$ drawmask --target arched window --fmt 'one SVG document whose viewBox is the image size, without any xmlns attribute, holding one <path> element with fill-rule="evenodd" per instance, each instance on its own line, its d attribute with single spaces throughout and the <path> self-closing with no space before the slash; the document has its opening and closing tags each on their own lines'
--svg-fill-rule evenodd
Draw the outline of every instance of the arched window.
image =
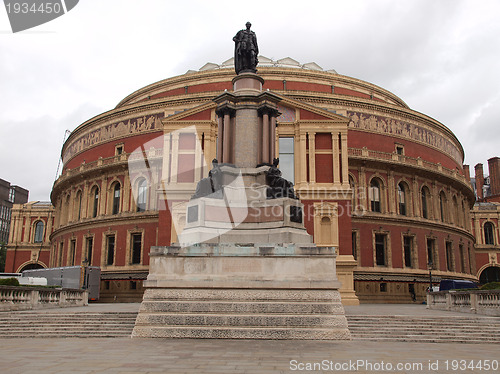
<svg viewBox="0 0 500 374">
<path fill-rule="evenodd" d="M 374 212 L 381 212 L 380 191 L 380 184 L 378 180 L 376 179 L 372 179 L 371 184 L 370 182 L 369 196 L 371 204 L 371 211 Z"/>
<path fill-rule="evenodd" d="M 35 225 L 34 243 L 39 243 L 43 242 L 44 230 L 44 225 L 43 221 L 37 221 Z"/>
<path fill-rule="evenodd" d="M 120 210 L 120 197 L 121 187 L 119 183 L 116 183 L 114 186 L 113 191 L 112 210 L 112 214 L 118 214 Z"/>
<path fill-rule="evenodd" d="M 447 201 L 444 192 L 441 192 L 439 196 L 440 202 L 439 200 L 440 206 L 440 217 L 442 222 L 446 222 L 446 207 Z"/>
<path fill-rule="evenodd" d="M 494 245 L 494 227 L 492 223 L 490 222 L 486 222 L 484 225 L 484 240 L 485 244 L 490 245 Z"/>
<path fill-rule="evenodd" d="M 402 215 L 407 215 L 406 193 L 406 189 L 404 184 L 403 183 L 399 183 L 397 187 L 398 199 L 398 206 L 399 214 Z"/>
<path fill-rule="evenodd" d="M 76 220 L 80 220 L 81 218 L 81 212 L 82 196 L 82 192 L 79 190 L 76 195 L 75 202 L 75 208 L 76 216 Z"/>
<path fill-rule="evenodd" d="M 137 199 L 137 212 L 142 212 L 146 210 L 148 197 L 148 188 L 146 179 L 141 179 L 138 184 Z"/>
<path fill-rule="evenodd" d="M 456 196 L 453 196 L 453 223 L 458 226 L 459 224 L 460 226 L 459 211 L 459 207 L 458 202 Z"/>
<path fill-rule="evenodd" d="M 92 217 L 96 218 L 98 214 L 99 200 L 99 189 L 97 186 L 92 190 L 92 194 L 91 195 L 93 199 L 93 204 Z"/>
<path fill-rule="evenodd" d="M 422 217 L 426 219 L 430 218 L 429 217 L 428 208 L 428 199 L 430 195 L 429 192 L 428 188 L 424 186 L 421 190 L 421 197 Z"/>
</svg>

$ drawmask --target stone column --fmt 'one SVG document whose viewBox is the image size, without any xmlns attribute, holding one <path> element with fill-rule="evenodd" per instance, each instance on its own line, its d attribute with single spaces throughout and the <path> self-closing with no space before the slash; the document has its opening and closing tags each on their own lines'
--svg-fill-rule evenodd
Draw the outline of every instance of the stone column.
<svg viewBox="0 0 500 374">
<path fill-rule="evenodd" d="M 276 156 L 276 145 L 277 141 L 276 134 L 276 117 L 279 115 L 276 111 L 275 115 L 271 116 L 270 137 L 270 161 L 272 164 L 273 158 L 277 157 Z"/>
<path fill-rule="evenodd" d="M 268 163 L 272 162 L 272 159 L 270 159 L 271 137 L 270 126 L 269 116 L 268 112 L 264 112 L 262 116 L 262 162 L 264 163 Z"/>
<path fill-rule="evenodd" d="M 310 131 L 309 136 L 309 182 L 312 183 L 316 183 L 315 164 L 315 133 Z"/>
<path fill-rule="evenodd" d="M 230 113 L 227 110 L 224 114 L 223 125 L 223 148 L 222 146 L 223 153 L 222 162 L 227 163 L 232 163 L 230 151 L 232 146 L 232 138 L 231 134 L 233 129 L 231 127 Z"/>
<path fill-rule="evenodd" d="M 341 139 L 341 153 L 342 175 L 342 184 L 347 185 L 349 184 L 348 165 L 348 153 L 347 132 L 346 134 L 340 133 Z"/>
<path fill-rule="evenodd" d="M 340 184 L 340 159 L 339 154 L 340 150 L 339 145 L 339 138 L 340 134 L 338 133 L 332 133 L 331 135 L 332 139 L 332 143 L 333 167 L 333 180 L 334 184 Z"/>
<path fill-rule="evenodd" d="M 217 144 L 216 157 L 221 163 L 222 161 L 222 154 L 223 134 L 223 118 L 220 116 L 218 116 L 218 125 Z"/>
</svg>

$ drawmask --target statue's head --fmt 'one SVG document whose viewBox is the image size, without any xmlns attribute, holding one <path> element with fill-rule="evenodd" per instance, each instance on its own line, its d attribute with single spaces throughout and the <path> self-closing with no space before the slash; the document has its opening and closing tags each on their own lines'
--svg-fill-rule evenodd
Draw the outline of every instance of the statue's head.
<svg viewBox="0 0 500 374">
<path fill-rule="evenodd" d="M 251 28 L 251 23 L 249 22 L 246 23 L 246 28 L 249 29 Z"/>
</svg>

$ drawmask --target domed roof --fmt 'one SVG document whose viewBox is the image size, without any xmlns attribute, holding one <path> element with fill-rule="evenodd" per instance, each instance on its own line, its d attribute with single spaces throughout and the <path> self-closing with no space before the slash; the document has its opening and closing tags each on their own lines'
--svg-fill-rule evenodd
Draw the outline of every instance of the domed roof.
<svg viewBox="0 0 500 374">
<path fill-rule="evenodd" d="M 325 71 L 334 74 L 339 74 L 334 70 L 325 70 L 315 62 L 311 62 L 302 64 L 294 59 L 287 57 L 278 60 L 274 60 L 264 56 L 260 55 L 258 57 L 259 62 L 257 67 L 273 67 L 296 68 L 308 70 Z M 215 70 L 219 69 L 234 68 L 234 58 L 231 58 L 219 64 L 209 62 L 204 65 L 198 70 L 188 70 L 185 74 L 193 73 L 199 71 Z"/>
</svg>

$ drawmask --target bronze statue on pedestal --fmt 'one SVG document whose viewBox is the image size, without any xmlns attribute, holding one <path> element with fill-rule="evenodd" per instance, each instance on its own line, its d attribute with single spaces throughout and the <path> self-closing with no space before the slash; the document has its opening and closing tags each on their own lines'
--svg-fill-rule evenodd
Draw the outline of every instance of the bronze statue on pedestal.
<svg viewBox="0 0 500 374">
<path fill-rule="evenodd" d="M 240 30 L 233 39 L 235 43 L 235 54 L 234 58 L 235 62 L 235 68 L 236 74 L 247 72 L 257 73 L 256 67 L 258 63 L 258 58 L 257 58 L 259 51 L 255 32 L 251 31 L 251 23 L 247 21 L 245 30 Z"/>
</svg>

